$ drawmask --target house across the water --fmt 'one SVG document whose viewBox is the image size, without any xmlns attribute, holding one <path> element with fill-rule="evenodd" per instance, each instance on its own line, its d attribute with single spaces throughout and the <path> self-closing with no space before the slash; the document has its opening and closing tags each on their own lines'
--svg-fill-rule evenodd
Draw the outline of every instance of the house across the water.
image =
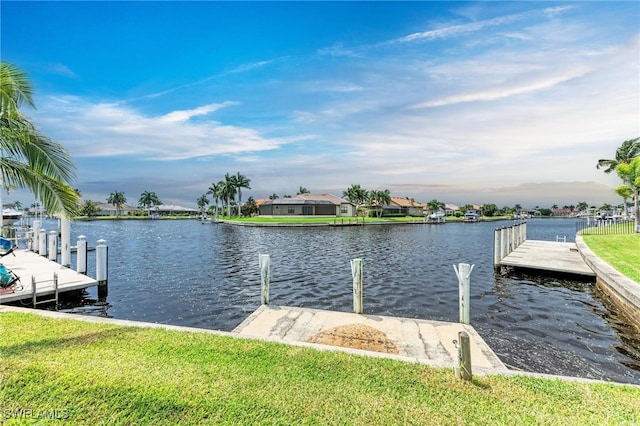
<svg viewBox="0 0 640 426">
<path fill-rule="evenodd" d="M 307 193 L 294 196 L 296 197 L 281 198 L 263 201 L 259 206 L 260 215 L 265 216 L 328 216 L 351 217 L 356 215 L 356 208 L 353 203 L 331 194 L 316 194 Z"/>
</svg>

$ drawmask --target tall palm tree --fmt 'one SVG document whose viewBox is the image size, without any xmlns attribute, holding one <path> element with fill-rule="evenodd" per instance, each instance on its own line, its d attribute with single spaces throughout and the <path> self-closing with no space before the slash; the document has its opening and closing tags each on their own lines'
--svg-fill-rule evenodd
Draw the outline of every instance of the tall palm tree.
<svg viewBox="0 0 640 426">
<path fill-rule="evenodd" d="M 640 233 L 640 206 L 639 202 L 640 194 L 640 156 L 637 156 L 628 163 L 621 163 L 616 168 L 617 173 L 632 191 L 634 202 L 635 228 L 635 233 Z"/>
<path fill-rule="evenodd" d="M 48 212 L 71 218 L 79 212 L 80 198 L 69 184 L 75 179 L 75 166 L 68 152 L 58 143 L 41 134 L 30 121 L 25 118 L 20 111 L 20 107 L 24 104 L 35 109 L 33 98 L 33 88 L 27 74 L 12 64 L 0 61 L 0 186 L 29 189 L 41 201 Z"/>
<path fill-rule="evenodd" d="M 307 188 L 300 186 L 298 191 L 296 195 L 307 194 L 311 192 L 307 189 Z"/>
<path fill-rule="evenodd" d="M 238 171 L 234 178 L 234 185 L 237 191 L 238 197 L 238 216 L 241 216 L 242 194 L 241 188 L 251 189 L 250 184 L 250 179 L 243 175 Z"/>
<path fill-rule="evenodd" d="M 107 203 L 112 204 L 116 209 L 116 217 L 119 217 L 122 209 L 125 204 L 126 204 L 127 200 L 123 192 L 116 191 L 112 193 L 111 193 L 107 200 Z"/>
<path fill-rule="evenodd" d="M 381 218 L 383 211 L 383 206 L 390 204 L 391 200 L 390 193 L 388 189 L 383 190 L 373 190 L 369 192 L 369 200 L 370 204 L 377 206 L 377 216 Z"/>
<path fill-rule="evenodd" d="M 618 165 L 624 163 L 630 163 L 633 158 L 640 156 L 640 137 L 624 141 L 620 147 L 616 150 L 615 159 L 600 159 L 596 166 L 598 170 L 602 167 L 606 167 L 604 172 L 608 174 L 615 170 Z"/>
<path fill-rule="evenodd" d="M 215 204 L 214 217 L 214 221 L 217 221 L 218 213 L 218 202 L 220 198 L 220 189 L 221 189 L 223 185 L 223 181 L 219 181 L 216 183 L 212 183 L 207 192 L 207 194 L 211 194 L 214 198 Z"/>
<path fill-rule="evenodd" d="M 356 206 L 356 215 L 361 205 L 367 201 L 368 197 L 368 191 L 360 186 L 359 184 L 352 184 L 347 190 L 343 191 L 343 197 L 345 198 Z"/>
<path fill-rule="evenodd" d="M 141 194 L 138 202 L 140 207 L 147 209 L 149 217 L 150 215 L 150 209 L 155 206 L 161 205 L 163 203 L 159 199 L 155 192 L 145 191 Z"/>
<path fill-rule="evenodd" d="M 205 214 L 204 214 L 206 206 L 209 204 L 209 200 L 206 195 L 207 194 L 203 194 L 202 196 L 197 199 L 197 204 L 200 210 L 200 214 L 203 219 Z"/>
<path fill-rule="evenodd" d="M 270 198 L 268 199 L 273 200 L 277 199 L 280 197 L 276 194 L 274 193 L 268 197 Z"/>
<path fill-rule="evenodd" d="M 222 187 L 220 191 L 222 198 L 226 200 L 227 211 L 227 215 L 231 217 L 230 202 L 234 198 L 236 190 L 235 185 L 235 177 L 226 172 L 224 181 L 222 181 Z"/>
</svg>

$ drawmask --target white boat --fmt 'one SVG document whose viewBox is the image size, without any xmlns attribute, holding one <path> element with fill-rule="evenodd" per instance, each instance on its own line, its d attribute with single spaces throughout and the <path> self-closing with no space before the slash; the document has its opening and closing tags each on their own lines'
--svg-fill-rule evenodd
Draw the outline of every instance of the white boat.
<svg viewBox="0 0 640 426">
<path fill-rule="evenodd" d="M 13 225 L 13 224 L 21 219 L 23 215 L 23 212 L 14 209 L 4 208 L 6 209 L 2 209 L 2 226 L 8 226 Z"/>
</svg>

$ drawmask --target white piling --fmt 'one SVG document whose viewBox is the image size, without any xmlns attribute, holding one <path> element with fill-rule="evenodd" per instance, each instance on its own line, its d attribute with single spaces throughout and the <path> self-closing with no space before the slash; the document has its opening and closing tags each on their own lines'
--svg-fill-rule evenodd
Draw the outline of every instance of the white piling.
<svg viewBox="0 0 640 426">
<path fill-rule="evenodd" d="M 86 236 L 80 235 L 77 242 L 77 256 L 76 254 L 77 266 L 76 270 L 78 273 L 87 274 L 87 245 Z"/>
<path fill-rule="evenodd" d="M 70 232 L 70 219 L 62 217 L 61 220 L 61 239 L 60 243 L 61 249 L 61 265 L 67 267 L 71 267 L 71 261 Z"/>
<path fill-rule="evenodd" d="M 39 244 L 38 242 L 39 253 L 42 257 L 47 255 L 47 239 L 46 230 L 44 229 L 40 229 L 39 236 L 38 234 Z"/>
<path fill-rule="evenodd" d="M 259 263 L 261 278 L 261 304 L 266 305 L 269 303 L 269 295 L 270 273 L 270 254 L 261 254 L 259 257 Z"/>
<path fill-rule="evenodd" d="M 501 259 L 500 256 L 500 251 L 501 243 L 500 239 L 501 237 L 501 233 L 499 229 L 495 229 L 497 230 L 494 230 L 494 268 L 495 268 L 499 267 Z"/>
<path fill-rule="evenodd" d="M 33 221 L 33 225 L 32 232 L 33 232 L 31 240 L 32 240 L 31 246 L 31 250 L 35 252 L 39 252 L 39 243 L 41 223 L 38 219 Z"/>
<path fill-rule="evenodd" d="M 361 314 L 363 311 L 363 264 L 362 259 L 352 259 L 351 262 L 351 266 L 353 281 L 353 305 L 354 313 Z"/>
<path fill-rule="evenodd" d="M 97 243 L 96 250 L 96 279 L 98 282 L 98 294 L 99 298 L 103 299 L 107 297 L 108 291 L 108 248 L 104 239 L 100 239 Z"/>
<path fill-rule="evenodd" d="M 49 260 L 56 261 L 57 259 L 57 251 L 58 246 L 57 241 L 57 231 L 53 230 L 52 229 L 49 233 L 48 246 L 48 256 Z"/>
<path fill-rule="evenodd" d="M 470 324 L 470 276 L 474 266 L 464 263 L 459 263 L 457 270 L 455 265 L 453 265 L 454 270 L 458 278 L 459 284 L 459 300 L 460 322 L 466 324 Z"/>
</svg>

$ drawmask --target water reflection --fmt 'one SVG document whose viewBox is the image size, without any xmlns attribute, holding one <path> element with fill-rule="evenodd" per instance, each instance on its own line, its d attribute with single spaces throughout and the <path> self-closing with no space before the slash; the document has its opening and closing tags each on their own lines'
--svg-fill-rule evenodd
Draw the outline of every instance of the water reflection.
<svg viewBox="0 0 640 426">
<path fill-rule="evenodd" d="M 84 301 L 66 309 L 119 318 L 227 330 L 231 330 L 259 306 L 260 298 L 259 254 L 271 254 L 271 304 L 345 311 L 352 310 L 350 259 L 364 259 L 364 313 L 458 322 L 458 282 L 452 266 L 462 262 L 475 265 L 471 278 L 471 323 L 506 364 L 524 370 L 640 383 L 639 334 L 602 303 L 592 283 L 527 274 L 495 274 L 492 265 L 494 228 L 505 223 L 344 227 L 340 228 L 262 228 L 204 224 L 196 221 L 97 221 L 73 223 L 72 238 L 85 234 L 91 246 L 101 237 L 109 244 L 109 294 L 106 303 L 99 303 L 92 288 Z M 529 238 L 555 241 L 557 234 L 571 241 L 575 232 L 575 222 L 567 220 L 531 220 L 528 225 Z M 91 259 L 89 274 L 94 275 Z"/>
</svg>

